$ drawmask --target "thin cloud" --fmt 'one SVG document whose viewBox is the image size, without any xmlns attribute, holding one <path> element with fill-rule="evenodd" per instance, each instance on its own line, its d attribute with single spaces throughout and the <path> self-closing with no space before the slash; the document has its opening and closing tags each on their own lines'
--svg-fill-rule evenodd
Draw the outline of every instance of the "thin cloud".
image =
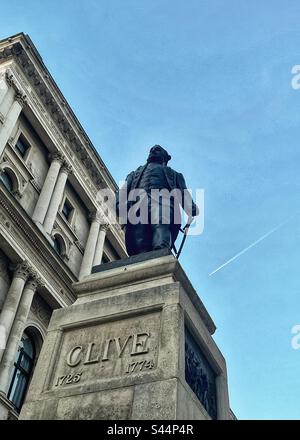
<svg viewBox="0 0 300 440">
<path fill-rule="evenodd" d="M 269 236 L 280 228 L 290 220 L 290 217 L 275 227 L 265 234 L 248 246 L 241 251 L 233 257 L 231 258 L 223 264 L 209 274 L 209 276 L 211 276 L 233 261 L 253 247 Z"/>
</svg>

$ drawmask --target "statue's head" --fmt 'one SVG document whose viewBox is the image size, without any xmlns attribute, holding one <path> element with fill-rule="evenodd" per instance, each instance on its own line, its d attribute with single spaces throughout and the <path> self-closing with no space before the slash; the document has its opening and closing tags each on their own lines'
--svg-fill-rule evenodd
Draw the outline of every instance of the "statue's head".
<svg viewBox="0 0 300 440">
<path fill-rule="evenodd" d="M 161 163 L 166 165 L 171 158 L 171 157 L 166 150 L 159 145 L 154 145 L 150 150 L 147 162 L 156 162 Z"/>
</svg>

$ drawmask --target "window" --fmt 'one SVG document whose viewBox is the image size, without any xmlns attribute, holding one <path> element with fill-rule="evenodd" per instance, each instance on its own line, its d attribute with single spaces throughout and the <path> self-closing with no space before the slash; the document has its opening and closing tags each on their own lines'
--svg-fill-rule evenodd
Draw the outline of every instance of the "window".
<svg viewBox="0 0 300 440">
<path fill-rule="evenodd" d="M 60 255 L 62 254 L 62 247 L 61 240 L 56 236 L 58 235 L 56 235 L 53 240 L 53 245 L 56 252 Z"/>
<path fill-rule="evenodd" d="M 66 198 L 62 209 L 62 213 L 65 218 L 69 223 L 71 222 L 72 214 L 74 209 L 70 202 L 69 202 Z"/>
<path fill-rule="evenodd" d="M 26 153 L 30 147 L 28 143 L 22 135 L 18 138 L 16 145 L 15 146 L 16 149 L 23 158 L 25 157 Z"/>
<path fill-rule="evenodd" d="M 9 192 L 12 192 L 13 190 L 13 181 L 11 177 L 10 176 L 7 171 L 1 171 L 0 176 L 0 180 L 4 185 Z"/>
<path fill-rule="evenodd" d="M 66 253 L 67 249 L 66 247 L 66 243 L 64 239 L 60 234 L 55 232 L 53 236 L 52 235 L 53 243 L 53 247 L 54 249 L 57 253 L 59 255 L 62 257 L 66 257 L 67 259 Z"/>
<path fill-rule="evenodd" d="M 8 393 L 8 398 L 13 404 L 19 412 L 24 400 L 30 379 L 33 368 L 35 357 L 36 356 L 34 343 L 31 337 L 25 332 L 24 332 L 18 348 L 14 365 L 14 369 L 12 374 L 12 378 Z"/>
</svg>

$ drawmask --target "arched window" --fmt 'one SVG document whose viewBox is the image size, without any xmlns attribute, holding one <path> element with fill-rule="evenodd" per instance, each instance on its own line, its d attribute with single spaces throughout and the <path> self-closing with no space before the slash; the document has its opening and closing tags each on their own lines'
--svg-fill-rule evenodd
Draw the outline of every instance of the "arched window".
<svg viewBox="0 0 300 440">
<path fill-rule="evenodd" d="M 22 405 L 25 397 L 28 386 L 31 376 L 34 364 L 36 355 L 36 351 L 34 341 L 32 337 L 25 331 L 19 344 L 15 360 L 14 367 L 12 374 L 11 382 L 8 393 L 8 398 L 13 404 L 18 411 L 20 411 Z"/>
<path fill-rule="evenodd" d="M 58 237 L 57 235 L 56 235 L 53 240 L 53 246 L 56 252 L 57 252 L 60 256 L 62 252 L 62 248 L 61 241 Z"/>
<path fill-rule="evenodd" d="M 60 256 L 64 256 L 66 252 L 66 247 L 65 242 L 61 235 L 57 233 L 55 233 L 53 237 L 53 246 L 55 250 Z"/>
<path fill-rule="evenodd" d="M 12 192 L 14 188 L 13 180 L 9 174 L 6 170 L 2 170 L 0 174 L 0 179 L 1 181 L 9 192 Z"/>
</svg>

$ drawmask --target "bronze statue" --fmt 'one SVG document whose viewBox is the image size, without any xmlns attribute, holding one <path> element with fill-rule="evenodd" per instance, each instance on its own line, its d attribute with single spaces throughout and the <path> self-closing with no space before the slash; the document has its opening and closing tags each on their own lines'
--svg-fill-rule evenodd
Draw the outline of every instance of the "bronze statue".
<svg viewBox="0 0 300 440">
<path fill-rule="evenodd" d="M 120 223 L 125 224 L 125 238 L 127 251 L 130 256 L 153 250 L 167 248 L 171 251 L 177 237 L 181 224 L 180 205 L 189 216 L 189 222 L 199 214 L 198 207 L 193 201 L 187 189 L 183 175 L 177 172 L 167 165 L 171 157 L 166 150 L 158 145 L 151 147 L 146 164 L 137 168 L 127 176 L 125 185 L 120 190 L 117 199 L 117 213 Z"/>
</svg>

